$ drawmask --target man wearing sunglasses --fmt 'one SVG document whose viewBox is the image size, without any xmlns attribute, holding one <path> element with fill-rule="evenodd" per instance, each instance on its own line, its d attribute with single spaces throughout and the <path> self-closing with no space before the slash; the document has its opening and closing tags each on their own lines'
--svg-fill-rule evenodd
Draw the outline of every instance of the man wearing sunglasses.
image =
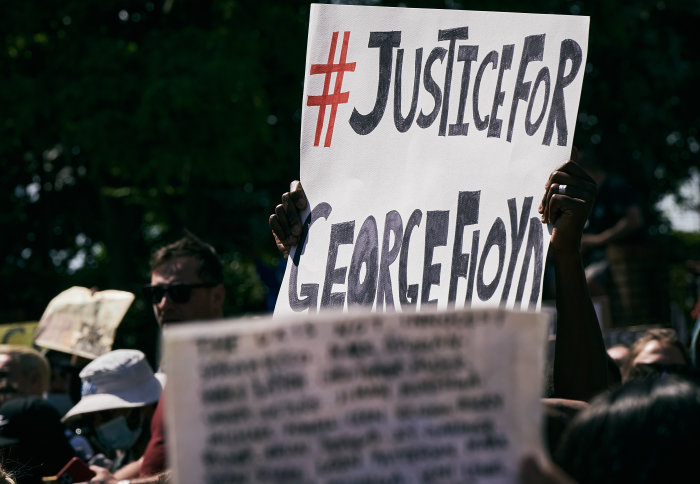
<svg viewBox="0 0 700 484">
<path fill-rule="evenodd" d="M 225 289 L 223 285 L 223 267 L 213 248 L 189 232 L 185 237 L 156 251 L 151 258 L 151 283 L 143 288 L 144 297 L 153 305 L 154 314 L 160 326 L 186 321 L 221 318 L 223 314 L 223 304 L 225 296 Z"/>
<path fill-rule="evenodd" d="M 201 240 L 188 231 L 184 237 L 155 251 L 150 260 L 151 275 L 150 284 L 143 287 L 143 294 L 147 301 L 152 304 L 155 317 L 161 328 L 166 325 L 184 322 L 222 318 L 225 293 L 223 282 L 223 266 L 213 247 Z M 151 438 L 142 458 L 129 469 L 122 469 L 116 473 L 117 477 L 105 469 L 91 465 L 96 474 L 89 483 L 120 484 L 124 483 L 145 484 L 169 482 L 169 471 L 165 470 L 165 446 L 163 412 L 165 391 L 163 391 L 151 421 Z M 131 479 L 121 479 L 121 477 L 135 475 L 138 469 L 139 478 Z"/>
</svg>

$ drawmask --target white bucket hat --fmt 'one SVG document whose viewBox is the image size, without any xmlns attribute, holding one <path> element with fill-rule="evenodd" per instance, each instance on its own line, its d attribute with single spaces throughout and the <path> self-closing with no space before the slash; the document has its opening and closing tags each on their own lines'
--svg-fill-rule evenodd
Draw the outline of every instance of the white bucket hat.
<svg viewBox="0 0 700 484">
<path fill-rule="evenodd" d="M 84 367 L 79 376 L 82 381 L 81 400 L 66 413 L 62 419 L 64 422 L 79 415 L 92 412 L 121 408 L 139 407 L 155 402 L 159 399 L 162 389 L 161 381 L 155 376 L 143 353 L 139 350 L 127 349 L 119 349 L 107 353 L 97 358 Z"/>
</svg>

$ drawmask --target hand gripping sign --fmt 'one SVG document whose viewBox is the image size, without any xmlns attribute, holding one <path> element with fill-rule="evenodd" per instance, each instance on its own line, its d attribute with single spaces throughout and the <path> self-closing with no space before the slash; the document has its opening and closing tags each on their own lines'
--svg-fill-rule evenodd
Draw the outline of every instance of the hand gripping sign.
<svg viewBox="0 0 700 484">
<path fill-rule="evenodd" d="M 533 309 L 539 307 L 548 237 L 536 210 L 548 174 L 570 156 L 587 51 L 588 17 L 328 5 L 311 5 L 301 137 L 301 179 L 311 205 L 304 217 L 303 239 L 291 255 L 275 310 L 276 314 L 362 306 L 379 311 L 413 311 L 423 308 L 499 307 Z"/>
</svg>

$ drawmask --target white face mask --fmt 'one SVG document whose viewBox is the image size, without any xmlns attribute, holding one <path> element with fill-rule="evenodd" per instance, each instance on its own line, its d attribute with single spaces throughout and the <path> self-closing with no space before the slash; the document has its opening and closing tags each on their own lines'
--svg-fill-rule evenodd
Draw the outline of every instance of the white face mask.
<svg viewBox="0 0 700 484">
<path fill-rule="evenodd" d="M 141 434 L 141 424 L 134 430 L 130 429 L 124 416 L 119 416 L 99 426 L 95 429 L 97 437 L 102 444 L 107 447 L 114 450 L 119 449 L 125 450 L 130 448 L 134 444 Z"/>
</svg>

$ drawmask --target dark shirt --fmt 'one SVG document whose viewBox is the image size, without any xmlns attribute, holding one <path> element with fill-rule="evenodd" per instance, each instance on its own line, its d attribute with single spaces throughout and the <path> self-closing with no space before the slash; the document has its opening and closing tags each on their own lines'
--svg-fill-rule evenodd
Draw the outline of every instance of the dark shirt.
<svg viewBox="0 0 700 484">
<path fill-rule="evenodd" d="M 55 476 L 75 454 L 66 436 L 65 428 L 60 419 L 60 415 L 52 404 L 36 395 L 29 397 L 16 397 L 0 405 L 0 452 L 4 469 L 13 475 L 17 484 L 27 484 L 42 483 L 42 476 Z"/>
</svg>

